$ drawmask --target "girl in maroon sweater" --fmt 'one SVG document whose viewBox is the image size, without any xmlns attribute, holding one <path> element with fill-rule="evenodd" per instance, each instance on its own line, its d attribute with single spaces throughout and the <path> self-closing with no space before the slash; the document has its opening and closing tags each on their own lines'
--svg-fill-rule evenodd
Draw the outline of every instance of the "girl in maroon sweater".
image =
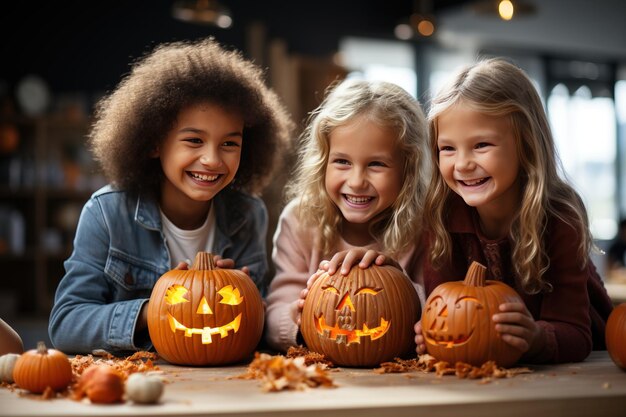
<svg viewBox="0 0 626 417">
<path fill-rule="evenodd" d="M 438 284 L 462 278 L 473 260 L 488 266 L 488 279 L 501 280 L 515 288 L 523 298 L 524 303 L 504 303 L 493 317 L 495 328 L 505 342 L 524 352 L 521 362 L 554 363 L 584 360 L 593 348 L 604 348 L 604 324 L 613 306 L 588 255 L 593 246 L 585 208 L 578 193 L 559 176 L 559 164 L 552 136 L 540 97 L 527 75 L 514 65 L 499 59 L 490 59 L 463 69 L 433 101 L 429 113 L 431 154 L 436 167 L 426 199 L 424 212 L 428 233 L 428 259 L 424 266 L 424 283 L 427 297 Z M 415 325 L 418 354 L 425 351 L 420 322 Z"/>
</svg>

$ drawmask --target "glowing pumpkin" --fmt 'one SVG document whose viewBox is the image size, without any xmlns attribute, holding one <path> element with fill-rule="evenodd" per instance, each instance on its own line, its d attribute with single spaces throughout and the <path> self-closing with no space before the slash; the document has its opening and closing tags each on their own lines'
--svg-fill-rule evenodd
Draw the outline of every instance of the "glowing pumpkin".
<svg viewBox="0 0 626 417">
<path fill-rule="evenodd" d="M 301 319 L 301 332 L 308 348 L 313 351 L 324 354 L 337 365 L 360 367 L 374 366 L 412 351 L 415 347 L 413 326 L 418 319 L 420 306 L 416 291 L 409 279 L 397 268 L 390 266 L 373 266 L 364 269 L 354 266 L 346 277 L 338 273 L 333 275 L 323 274 L 315 281 L 306 298 Z"/>
<path fill-rule="evenodd" d="M 615 307 L 610 314 L 606 323 L 605 338 L 607 350 L 613 362 L 620 368 L 626 371 L 626 303 L 622 303 Z"/>
<path fill-rule="evenodd" d="M 459 361 L 479 367 L 488 360 L 493 360 L 500 366 L 506 367 L 515 363 L 523 353 L 503 341 L 495 330 L 495 326 L 491 319 L 492 315 L 499 311 L 499 304 L 507 302 L 524 302 L 513 288 L 499 281 L 485 280 L 485 266 L 473 261 L 468 270 L 464 281 L 452 281 L 441 284 L 435 288 L 428 298 L 422 314 L 422 331 L 428 353 L 437 359 L 453 364 Z"/>
<path fill-rule="evenodd" d="M 264 320 L 264 310 L 260 294 L 252 280 L 241 270 L 216 268 L 211 253 L 199 252 L 190 270 L 172 270 L 161 276 L 153 288 L 148 308 L 148 326 L 150 337 L 156 350 L 161 357 L 171 363 L 185 365 L 219 365 L 243 361 L 253 352 L 262 335 Z"/>
</svg>

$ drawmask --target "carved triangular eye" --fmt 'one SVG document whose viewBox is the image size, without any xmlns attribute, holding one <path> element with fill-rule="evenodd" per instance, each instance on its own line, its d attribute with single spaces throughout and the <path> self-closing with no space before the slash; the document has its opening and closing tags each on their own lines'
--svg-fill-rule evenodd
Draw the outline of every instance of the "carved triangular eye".
<svg viewBox="0 0 626 417">
<path fill-rule="evenodd" d="M 377 295 L 382 289 L 373 288 L 367 287 L 366 287 L 359 289 L 355 294 L 355 295 L 366 294 L 373 295 Z"/>
<path fill-rule="evenodd" d="M 186 288 L 180 285 L 176 284 L 169 287 L 166 291 L 165 300 L 168 305 L 173 305 L 190 302 L 184 296 L 189 292 Z"/>
<path fill-rule="evenodd" d="M 330 292 L 338 295 L 339 294 L 339 290 L 338 289 L 334 287 L 329 285 L 329 286 L 324 287 L 323 290 L 324 291 Z"/>
<path fill-rule="evenodd" d="M 238 305 L 243 302 L 243 298 L 240 294 L 239 290 L 231 285 L 227 285 L 218 291 L 222 298 L 219 302 L 222 304 L 234 305 Z"/>
<path fill-rule="evenodd" d="M 468 296 L 464 296 L 460 298 L 456 302 L 455 306 L 458 310 L 462 307 L 461 302 L 465 301 L 470 302 L 472 302 L 476 304 L 476 309 L 482 309 L 483 307 L 481 303 L 476 297 Z"/>
</svg>

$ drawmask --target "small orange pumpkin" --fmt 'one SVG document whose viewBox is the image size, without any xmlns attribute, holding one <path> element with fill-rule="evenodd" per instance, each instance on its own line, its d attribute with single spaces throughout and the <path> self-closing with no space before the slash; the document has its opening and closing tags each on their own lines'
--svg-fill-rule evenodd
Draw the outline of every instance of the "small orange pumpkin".
<svg viewBox="0 0 626 417">
<path fill-rule="evenodd" d="M 47 349 L 45 343 L 41 341 L 37 343 L 37 348 L 24 352 L 16 362 L 13 372 L 13 378 L 15 382 L 19 387 L 35 393 L 42 393 L 48 387 L 55 391 L 60 391 L 66 388 L 72 380 L 72 369 L 68 357 L 60 351 L 53 349 Z"/>
<path fill-rule="evenodd" d="M 111 366 L 104 364 L 92 364 L 82 373 L 77 386 L 75 394 L 76 399 L 79 399 L 86 395 L 92 403 L 107 404 L 121 402 L 124 394 L 124 379 L 122 375 Z"/>
<path fill-rule="evenodd" d="M 626 371 L 626 303 L 621 303 L 613 309 L 608 318 L 605 331 L 605 338 L 607 350 L 612 360 L 617 366 Z"/>
<path fill-rule="evenodd" d="M 427 299 L 422 315 L 421 324 L 427 352 L 438 360 L 445 361 L 453 365 L 459 361 L 480 367 L 485 361 L 493 360 L 500 366 L 506 367 L 514 364 L 521 356 L 522 352 L 504 342 L 495 330 L 492 315 L 499 311 L 499 304 L 507 302 L 524 302 L 514 289 L 500 281 L 485 280 L 485 267 L 477 262 L 472 262 L 463 281 L 454 281 L 443 283 L 436 287 Z"/>
<path fill-rule="evenodd" d="M 150 338 L 159 355 L 170 363 L 184 365 L 220 365 L 242 361 L 251 355 L 261 338 L 264 324 L 264 309 L 259 291 L 249 276 L 240 270 L 216 268 L 211 253 L 199 252 L 191 268 L 187 270 L 171 270 L 160 277 L 153 289 L 149 302 L 147 319 Z"/>
<path fill-rule="evenodd" d="M 324 273 L 315 281 L 305 300 L 301 321 L 301 332 L 307 347 L 311 350 L 325 355 L 335 364 L 345 366 L 364 367 L 375 366 L 412 351 L 415 347 L 413 326 L 418 319 L 420 305 L 416 290 L 408 278 L 398 269 L 389 265 L 381 266 L 373 265 L 365 269 L 355 266 L 344 276 L 339 273 L 331 275 Z"/>
</svg>

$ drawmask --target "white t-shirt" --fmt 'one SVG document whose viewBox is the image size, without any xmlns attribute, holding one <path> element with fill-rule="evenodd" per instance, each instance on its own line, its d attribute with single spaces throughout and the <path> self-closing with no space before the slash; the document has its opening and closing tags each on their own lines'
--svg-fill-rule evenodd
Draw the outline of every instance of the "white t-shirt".
<svg viewBox="0 0 626 417">
<path fill-rule="evenodd" d="M 213 252 L 213 247 L 215 236 L 215 216 L 212 204 L 204 224 L 198 228 L 193 230 L 183 230 L 174 225 L 165 215 L 162 211 L 160 211 L 163 230 L 166 239 L 166 243 L 170 253 L 171 264 L 171 268 L 175 268 L 181 261 L 187 262 L 191 266 L 198 252 L 202 251 L 209 252 Z"/>
</svg>

